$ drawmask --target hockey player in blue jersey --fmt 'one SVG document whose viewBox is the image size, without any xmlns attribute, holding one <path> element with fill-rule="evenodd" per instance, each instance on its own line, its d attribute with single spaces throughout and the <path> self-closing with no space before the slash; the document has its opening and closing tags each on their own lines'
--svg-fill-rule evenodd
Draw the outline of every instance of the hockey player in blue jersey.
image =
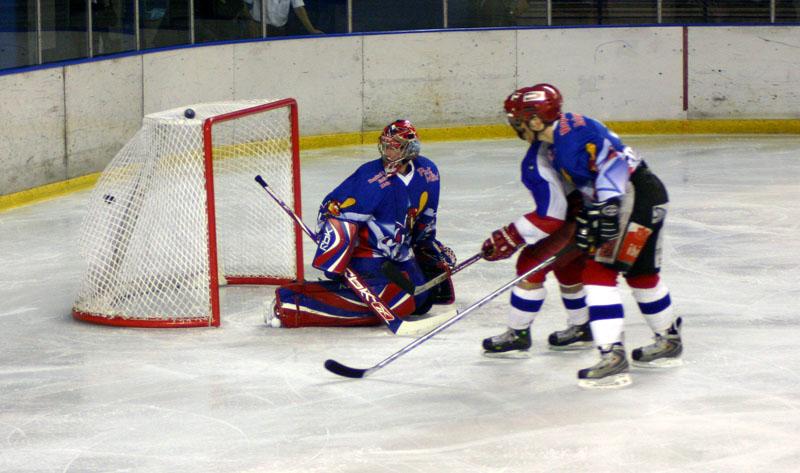
<svg viewBox="0 0 800 473">
<path fill-rule="evenodd" d="M 623 306 L 617 286 L 618 274 L 624 276 L 645 319 L 655 334 L 655 343 L 631 351 L 634 364 L 651 367 L 675 366 L 681 363 L 682 343 L 680 335 L 681 318 L 674 316 L 668 289 L 659 277 L 661 254 L 661 236 L 668 203 L 667 193 L 663 184 L 637 155 L 599 121 L 578 114 L 561 112 L 562 96 L 556 88 L 547 84 L 538 84 L 517 98 L 514 115 L 525 132 L 533 134 L 534 140 L 549 144 L 549 159 L 564 181 L 579 190 L 583 196 L 584 206 L 578 218 L 576 243 L 588 256 L 581 278 L 585 288 L 592 333 L 601 358 L 597 365 L 578 371 L 579 385 L 586 387 L 620 387 L 630 384 L 629 366 L 623 342 Z"/>
<path fill-rule="evenodd" d="M 536 209 L 497 231 L 483 245 L 484 258 L 491 261 L 508 258 L 521 246 L 525 246 L 517 260 L 517 273 L 522 274 L 568 244 L 575 230 L 575 215 L 583 203 L 569 184 L 562 181 L 548 158 L 548 146 L 534 139 L 534 134 L 522 128 L 513 113 L 518 97 L 530 89 L 524 88 L 513 92 L 503 104 L 510 123 L 520 138 L 530 144 L 521 166 L 521 179 L 533 198 Z M 591 348 L 592 338 L 581 278 L 584 256 L 577 250 L 562 257 L 558 264 L 530 276 L 512 288 L 507 324 L 509 329 L 502 334 L 483 340 L 484 355 L 491 357 L 524 357 L 531 346 L 530 328 L 546 297 L 545 276 L 552 271 L 558 281 L 562 300 L 567 312 L 568 328 L 551 334 L 547 339 L 552 350 L 571 350 Z"/>
<path fill-rule="evenodd" d="M 272 326 L 294 327 L 311 326 L 350 326 L 373 325 L 382 323 L 346 284 L 341 282 L 341 276 L 348 267 L 358 274 L 395 315 L 402 317 L 414 313 L 425 313 L 432 302 L 449 302 L 440 295 L 436 300 L 433 289 L 414 296 L 406 293 L 384 276 L 381 269 L 386 260 L 392 262 L 416 285 L 424 284 L 426 278 L 415 257 L 415 252 L 422 254 L 430 249 L 437 264 L 451 263 L 444 247 L 435 240 L 436 213 L 439 195 L 439 176 L 437 167 L 429 160 L 419 155 L 420 145 L 415 128 L 407 120 L 398 120 L 385 128 L 379 140 L 381 158 L 364 164 L 324 198 L 318 216 L 318 246 L 312 265 L 323 271 L 330 280 L 294 283 L 276 289 L 276 297 L 266 315 L 267 323 Z"/>
</svg>

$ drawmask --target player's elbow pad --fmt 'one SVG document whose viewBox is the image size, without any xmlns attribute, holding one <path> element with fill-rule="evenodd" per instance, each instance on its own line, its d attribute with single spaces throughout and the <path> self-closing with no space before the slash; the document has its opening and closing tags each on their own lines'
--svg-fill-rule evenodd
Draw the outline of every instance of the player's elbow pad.
<svg viewBox="0 0 800 473">
<path fill-rule="evenodd" d="M 331 218 L 325 221 L 318 235 L 318 247 L 312 265 L 316 268 L 331 273 L 338 274 L 342 274 L 349 264 L 356 243 L 357 227 L 354 223 Z"/>
</svg>

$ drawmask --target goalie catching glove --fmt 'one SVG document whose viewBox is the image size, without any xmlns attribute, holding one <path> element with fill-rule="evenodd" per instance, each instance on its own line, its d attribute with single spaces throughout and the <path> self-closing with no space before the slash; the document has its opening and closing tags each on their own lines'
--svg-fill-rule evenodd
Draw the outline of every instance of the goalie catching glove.
<svg viewBox="0 0 800 473">
<path fill-rule="evenodd" d="M 429 239 L 414 246 L 413 250 L 417 261 L 426 279 L 431 279 L 438 276 L 443 273 L 449 273 L 456 265 L 456 256 L 452 249 L 444 245 L 436 239 Z M 452 280 L 449 278 L 429 290 L 429 294 L 425 302 L 415 310 L 414 314 L 419 314 L 426 313 L 433 304 L 450 304 L 454 302 L 455 296 Z"/>
<path fill-rule="evenodd" d="M 617 197 L 600 202 L 594 202 L 586 205 L 577 217 L 576 245 L 584 251 L 590 254 L 594 252 L 596 248 L 604 243 L 615 239 L 620 236 L 619 220 L 620 201 Z"/>
<path fill-rule="evenodd" d="M 437 268 L 441 271 L 446 271 L 450 270 L 456 266 L 457 260 L 454 251 L 437 240 L 431 239 L 430 241 L 420 244 L 414 246 L 414 253 L 420 265 L 423 269 L 427 267 Z"/>
<path fill-rule="evenodd" d="M 484 259 L 491 261 L 495 261 L 508 258 L 514 254 L 525 242 L 524 238 L 520 234 L 515 225 L 512 223 L 493 232 L 490 238 L 485 241 L 482 246 L 482 251 Z"/>
</svg>

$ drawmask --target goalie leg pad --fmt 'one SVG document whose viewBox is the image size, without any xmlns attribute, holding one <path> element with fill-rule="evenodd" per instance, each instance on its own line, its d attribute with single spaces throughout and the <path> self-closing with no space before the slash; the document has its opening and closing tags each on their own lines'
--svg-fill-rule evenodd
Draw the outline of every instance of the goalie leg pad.
<svg viewBox="0 0 800 473">
<path fill-rule="evenodd" d="M 381 323 L 379 319 L 373 315 L 363 303 L 357 299 L 350 289 L 334 281 L 311 282 L 293 283 L 276 289 L 276 315 L 280 319 L 282 327 L 291 328 L 314 326 L 354 326 L 377 325 Z"/>
<path fill-rule="evenodd" d="M 282 326 L 290 328 L 310 326 L 354 326 L 377 325 L 382 323 L 348 286 L 338 281 L 321 281 L 315 282 L 292 283 L 281 287 L 277 290 L 277 315 L 281 322 Z M 369 260 L 365 265 L 360 258 L 352 258 L 352 268 L 361 275 L 368 286 L 397 316 L 403 317 L 413 313 L 415 306 L 414 298 L 389 281 L 379 273 L 374 273 L 368 269 L 381 259 L 362 259 Z M 358 271 L 359 267 L 366 270 Z"/>
</svg>

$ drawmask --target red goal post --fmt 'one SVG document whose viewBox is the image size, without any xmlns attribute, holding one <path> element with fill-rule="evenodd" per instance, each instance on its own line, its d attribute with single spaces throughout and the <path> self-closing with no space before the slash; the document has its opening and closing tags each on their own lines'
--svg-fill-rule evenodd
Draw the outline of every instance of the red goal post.
<svg viewBox="0 0 800 473">
<path fill-rule="evenodd" d="M 260 173 L 299 215 L 301 209 L 298 116 L 295 99 L 201 103 L 147 115 L 140 130 L 106 167 L 90 197 L 80 245 L 86 269 L 73 310 L 74 319 L 106 325 L 141 327 L 181 327 L 218 326 L 220 322 L 220 284 L 277 284 L 303 279 L 302 231 L 276 206 L 266 205 L 254 177 Z"/>
</svg>

